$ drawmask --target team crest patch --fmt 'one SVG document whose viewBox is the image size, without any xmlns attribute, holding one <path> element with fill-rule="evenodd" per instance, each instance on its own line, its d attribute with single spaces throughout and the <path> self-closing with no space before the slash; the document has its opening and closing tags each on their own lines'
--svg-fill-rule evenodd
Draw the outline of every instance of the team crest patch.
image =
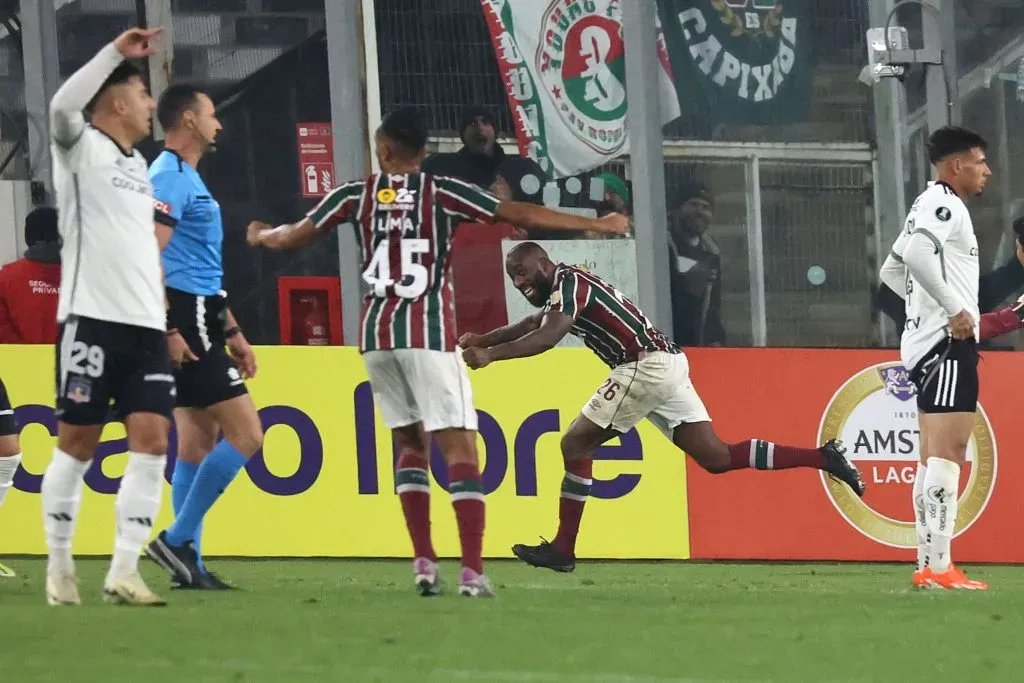
<svg viewBox="0 0 1024 683">
<path fill-rule="evenodd" d="M 885 393 L 894 397 L 902 401 L 907 401 L 913 398 L 916 394 L 916 388 L 910 380 L 908 371 L 903 366 L 892 366 L 879 369 L 880 374 L 885 388 Z"/>
<path fill-rule="evenodd" d="M 951 211 L 946 207 L 940 207 L 935 211 L 935 216 L 941 221 L 945 222 L 950 220 L 951 216 Z"/>
<path fill-rule="evenodd" d="M 71 377 L 68 382 L 66 394 L 66 398 L 78 404 L 86 403 L 91 400 L 91 380 L 83 377 Z"/>
<path fill-rule="evenodd" d="M 562 301 L 562 296 L 560 291 L 556 291 L 551 294 L 549 301 L 551 306 L 555 306 L 559 305 Z"/>
</svg>

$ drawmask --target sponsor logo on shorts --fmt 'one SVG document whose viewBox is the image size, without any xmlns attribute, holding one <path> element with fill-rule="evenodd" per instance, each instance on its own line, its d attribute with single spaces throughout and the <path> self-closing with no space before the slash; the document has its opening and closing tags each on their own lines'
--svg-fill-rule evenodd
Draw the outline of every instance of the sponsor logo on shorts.
<svg viewBox="0 0 1024 683">
<path fill-rule="evenodd" d="M 860 499 L 844 484 L 833 481 L 822 472 L 821 480 L 827 494 L 842 517 L 862 534 L 884 545 L 903 548 L 916 548 L 916 532 L 912 509 L 906 503 L 911 494 L 920 454 L 916 390 L 906 369 L 900 363 L 883 363 L 866 368 L 847 380 L 838 390 L 824 409 L 818 433 L 819 443 L 835 438 L 842 439 L 848 450 L 847 456 L 860 468 L 868 487 L 865 497 Z M 992 427 L 983 408 L 979 403 L 965 463 L 961 470 L 958 520 L 953 530 L 957 536 L 971 526 L 983 513 L 994 489 L 997 475 L 998 456 Z M 955 492 L 934 487 L 925 493 L 931 516 L 939 513 L 931 510 Z"/>
<path fill-rule="evenodd" d="M 244 383 L 244 381 L 239 372 L 237 368 L 233 367 L 229 367 L 227 371 L 231 386 L 237 386 Z"/>
<path fill-rule="evenodd" d="M 91 400 L 91 380 L 83 377 L 71 377 L 68 382 L 66 398 L 78 404 L 87 403 Z"/>
</svg>

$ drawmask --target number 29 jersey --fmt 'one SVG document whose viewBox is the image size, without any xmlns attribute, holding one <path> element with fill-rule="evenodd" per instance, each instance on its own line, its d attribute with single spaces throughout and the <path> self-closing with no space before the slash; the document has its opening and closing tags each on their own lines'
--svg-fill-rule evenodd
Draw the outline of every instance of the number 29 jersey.
<svg viewBox="0 0 1024 683">
<path fill-rule="evenodd" d="M 461 180 L 421 173 L 407 174 L 376 173 L 366 179 L 344 183 L 327 195 L 307 216 L 318 230 L 327 230 L 348 223 L 355 227 L 362 260 L 362 280 L 368 288 L 362 311 L 360 346 L 362 351 L 417 348 L 454 352 L 457 346 L 451 256 L 455 228 L 461 222 L 491 222 L 501 201 L 489 193 Z"/>
</svg>

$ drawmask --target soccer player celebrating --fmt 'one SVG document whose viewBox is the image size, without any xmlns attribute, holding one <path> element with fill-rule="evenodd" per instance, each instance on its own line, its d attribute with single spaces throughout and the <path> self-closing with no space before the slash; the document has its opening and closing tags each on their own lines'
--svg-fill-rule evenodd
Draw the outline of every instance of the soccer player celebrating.
<svg viewBox="0 0 1024 683">
<path fill-rule="evenodd" d="M 912 585 L 928 588 L 986 590 L 988 585 L 968 578 L 952 563 L 950 545 L 955 530 L 960 473 L 973 427 L 979 392 L 977 341 L 980 337 L 978 242 L 963 198 L 981 194 L 991 173 L 987 163 L 984 138 L 961 127 L 945 127 L 935 131 L 928 140 L 929 159 L 938 171 L 937 180 L 918 196 L 910 210 L 904 226 L 882 268 L 881 277 L 897 285 L 893 289 L 905 297 L 907 321 L 901 342 L 901 359 L 916 387 L 920 432 L 920 459 L 913 489 L 918 548 L 918 566 L 912 577 Z M 904 287 L 899 286 L 892 272 L 905 274 Z"/>
<path fill-rule="evenodd" d="M 200 159 L 214 148 L 215 139 L 222 128 L 210 97 L 192 86 L 180 84 L 169 87 L 158 102 L 157 117 L 166 132 L 165 148 L 151 166 L 148 173 L 153 184 L 157 238 L 162 248 L 168 306 L 168 341 L 177 387 L 177 406 L 173 413 L 178 435 L 178 450 L 172 478 L 172 502 L 176 517 L 173 525 L 150 543 L 146 552 L 169 573 L 180 588 L 217 589 L 231 588 L 202 566 L 200 543 L 203 517 L 263 442 L 263 432 L 258 413 L 243 380 L 255 376 L 257 369 L 254 353 L 228 307 L 222 286 L 223 268 L 222 254 L 223 228 L 220 208 L 196 170 Z"/>
<path fill-rule="evenodd" d="M 50 605 L 78 605 L 80 600 L 72 553 L 72 540 L 81 502 L 84 476 L 92 460 L 111 402 L 125 425 L 130 454 L 116 499 L 116 544 L 102 593 L 105 601 L 136 605 L 165 604 L 144 583 L 138 571 L 139 556 L 159 511 L 163 490 L 169 427 L 174 401 L 174 384 L 165 333 L 165 310 L 159 246 L 154 232 L 152 190 L 143 156 L 133 147 L 150 133 L 153 104 L 139 69 L 124 60 L 149 56 L 162 28 L 146 30 L 132 29 L 123 33 L 64 83 L 50 104 L 50 125 L 63 264 L 57 319 L 60 324 L 56 349 L 58 434 L 56 448 L 42 480 L 41 494 L 49 556 L 45 588 Z M 91 110 L 91 125 L 87 124 L 82 111 Z"/>
<path fill-rule="evenodd" d="M 18 430 L 14 418 L 14 412 L 3 381 L 0 378 L 0 508 L 13 485 L 13 479 L 22 459 L 19 444 Z M 0 562 L 0 578 L 15 578 L 15 572 Z"/>
<path fill-rule="evenodd" d="M 360 344 L 375 401 L 400 448 L 396 477 L 397 489 L 414 549 L 414 580 L 420 595 L 434 595 L 440 590 L 436 556 L 430 536 L 428 459 L 430 438 L 436 441 L 448 464 L 449 488 L 462 546 L 461 595 L 478 597 L 494 595 L 492 587 L 484 575 L 481 558 L 484 527 L 484 500 L 476 444 L 477 419 L 468 376 L 457 352 L 450 257 L 454 230 L 458 222 L 498 220 L 523 227 L 623 233 L 628 221 L 617 213 L 596 220 L 563 214 L 538 206 L 500 200 L 461 180 L 421 173 L 420 165 L 426 153 L 427 129 L 412 110 L 398 110 L 386 116 L 376 134 L 376 152 L 382 172 L 337 187 L 300 222 L 275 228 L 257 222 L 249 225 L 249 243 L 274 249 L 289 249 L 306 245 L 338 224 L 354 224 L 362 256 L 362 279 L 369 288 L 363 311 Z"/>
<path fill-rule="evenodd" d="M 460 340 L 466 364 L 476 370 L 496 361 L 534 356 L 554 347 L 567 333 L 577 336 L 612 369 L 611 375 L 588 402 L 560 440 L 565 469 L 559 508 L 559 527 L 553 542 L 532 546 L 516 544 L 512 551 L 527 564 L 567 573 L 575 570 L 575 544 L 584 507 L 591 488 L 594 450 L 603 443 L 629 430 L 645 417 L 706 470 L 715 474 L 745 468 L 764 470 L 803 467 L 819 469 L 848 484 L 860 496 L 865 487 L 857 468 L 847 460 L 843 446 L 835 439 L 818 448 L 795 448 L 757 439 L 727 445 L 713 432 L 710 416 L 690 380 L 687 357 L 665 334 L 655 328 L 639 308 L 609 283 L 580 268 L 552 262 L 545 250 L 535 243 L 525 241 L 507 254 L 506 270 L 515 287 L 541 312 L 484 335 L 466 334 Z"/>
</svg>

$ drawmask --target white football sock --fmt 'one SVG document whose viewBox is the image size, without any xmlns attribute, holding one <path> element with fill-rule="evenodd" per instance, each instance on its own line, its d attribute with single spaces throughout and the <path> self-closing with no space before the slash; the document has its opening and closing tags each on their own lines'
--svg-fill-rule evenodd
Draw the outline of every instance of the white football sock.
<svg viewBox="0 0 1024 683">
<path fill-rule="evenodd" d="M 22 454 L 18 453 L 13 456 L 9 457 L 0 458 L 0 505 L 1 507 L 7 494 L 13 485 L 13 479 L 22 459 Z"/>
<path fill-rule="evenodd" d="M 44 526 L 49 554 L 48 573 L 72 573 L 74 569 L 72 550 L 72 540 L 81 503 L 85 474 L 92 461 L 82 462 L 55 447 L 53 457 L 44 474 L 41 486 L 41 494 L 44 518 Z"/>
<path fill-rule="evenodd" d="M 923 570 L 929 563 L 929 534 L 926 521 L 924 496 L 927 467 L 924 463 L 918 462 L 917 471 L 913 487 L 913 501 L 915 512 L 915 520 L 917 543 L 917 570 Z"/>
<path fill-rule="evenodd" d="M 130 452 L 124 475 L 121 482 L 116 501 L 117 532 L 111 566 L 107 576 L 107 582 L 130 575 L 137 572 L 140 553 L 150 536 L 160 508 L 164 485 L 164 474 L 166 463 L 166 455 L 158 456 Z"/>
<path fill-rule="evenodd" d="M 951 562 L 950 547 L 956 522 L 960 467 L 957 463 L 940 458 L 930 457 L 927 463 L 927 471 L 925 479 L 925 501 L 927 526 L 931 536 L 929 559 L 930 565 L 935 573 L 942 573 L 948 570 Z"/>
</svg>

